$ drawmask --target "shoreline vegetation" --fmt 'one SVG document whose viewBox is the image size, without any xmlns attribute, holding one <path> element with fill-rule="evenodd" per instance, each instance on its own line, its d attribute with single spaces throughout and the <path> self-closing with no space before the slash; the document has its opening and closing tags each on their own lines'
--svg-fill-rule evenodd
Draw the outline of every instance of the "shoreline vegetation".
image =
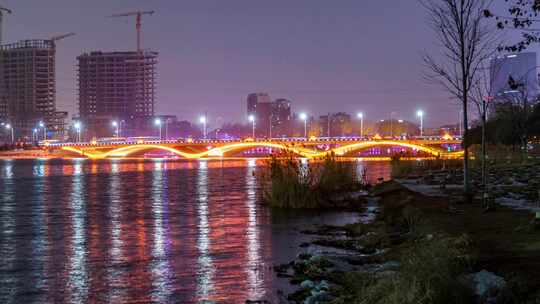
<svg viewBox="0 0 540 304">
<path fill-rule="evenodd" d="M 306 209 L 325 208 L 347 208 L 357 206 L 356 202 L 360 199 L 366 186 L 363 176 L 359 178 L 355 162 L 344 161 L 333 154 L 329 154 L 323 158 L 307 162 L 300 159 L 289 153 L 285 153 L 272 156 L 266 160 L 262 170 L 257 176 L 262 188 L 264 203 L 272 207 L 281 208 Z"/>
<path fill-rule="evenodd" d="M 482 203 L 482 198 L 476 197 L 472 204 L 462 203 L 461 168 L 457 162 L 436 160 L 407 163 L 396 159 L 392 161 L 393 180 L 368 187 L 351 178 L 354 174 L 347 165 L 337 166 L 338 158 L 330 156 L 307 171 L 311 176 L 302 176 L 299 163 L 283 160 L 273 159 L 267 164 L 272 175 L 260 177 L 266 183 L 264 201 L 272 207 L 289 208 L 331 208 L 335 203 L 321 203 L 323 199 L 352 191 L 367 190 L 361 195 L 338 206 L 356 210 L 365 210 L 366 202 L 376 202 L 377 209 L 372 220 L 341 226 L 325 226 L 302 232 L 315 238 L 308 244 L 303 244 L 296 259 L 287 264 L 273 266 L 277 276 L 288 279 L 297 288 L 294 293 L 287 295 L 287 301 L 293 303 L 386 303 L 540 303 L 540 221 L 535 217 L 534 208 L 523 208 L 501 204 L 494 193 L 493 207 L 488 210 Z M 538 202 L 538 192 L 533 196 L 533 187 L 538 190 L 540 173 L 536 173 L 539 164 L 515 164 L 505 162 L 490 168 L 489 188 L 503 197 L 509 193 L 519 193 L 525 199 Z M 335 176 L 326 181 L 320 178 L 324 174 L 346 174 L 342 188 L 323 183 L 342 180 Z M 478 172 L 473 171 L 473 185 L 480 185 Z M 276 190 L 267 182 L 282 179 Z M 296 194 L 301 197 L 298 204 L 293 203 Z M 319 195 L 313 203 L 308 201 Z M 529 180 L 523 182 L 520 176 Z M 326 164 L 331 168 L 324 170 Z"/>
</svg>

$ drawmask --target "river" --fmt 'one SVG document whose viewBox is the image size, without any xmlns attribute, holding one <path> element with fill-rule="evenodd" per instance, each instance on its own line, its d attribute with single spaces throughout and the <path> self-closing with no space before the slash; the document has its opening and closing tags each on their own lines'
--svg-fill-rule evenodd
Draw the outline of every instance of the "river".
<svg viewBox="0 0 540 304">
<path fill-rule="evenodd" d="M 275 278 L 272 265 L 288 262 L 296 256 L 299 244 L 307 239 L 299 231 L 315 224 L 340 224 L 357 221 L 359 214 L 343 212 L 292 212 L 274 211 L 260 204 L 260 195 L 255 174 L 260 168 L 260 160 L 194 161 L 133 160 L 0 160 L 0 303 L 197 303 L 207 300 L 223 303 L 244 303 L 246 299 L 278 302 L 278 291 L 289 288 L 285 280 Z M 369 178 L 388 177 L 390 164 L 376 162 L 358 163 L 359 168 L 366 167 Z"/>
</svg>

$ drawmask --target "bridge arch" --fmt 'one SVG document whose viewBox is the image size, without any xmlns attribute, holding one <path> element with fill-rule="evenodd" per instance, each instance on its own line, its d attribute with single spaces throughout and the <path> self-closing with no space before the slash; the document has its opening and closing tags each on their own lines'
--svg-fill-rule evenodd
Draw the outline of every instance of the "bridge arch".
<svg viewBox="0 0 540 304">
<path fill-rule="evenodd" d="M 361 151 L 367 149 L 375 147 L 386 146 L 398 146 L 404 148 L 414 149 L 420 151 L 430 154 L 436 157 L 441 155 L 444 152 L 440 149 L 409 143 L 397 141 L 366 141 L 364 142 L 355 143 L 335 148 L 331 150 L 338 155 L 342 155 L 346 153 L 357 151 Z"/>
<path fill-rule="evenodd" d="M 167 145 L 151 144 L 141 144 L 131 145 L 114 149 L 104 152 L 91 152 L 67 146 L 62 147 L 63 150 L 79 154 L 93 159 L 116 158 L 120 158 L 127 157 L 133 154 L 147 150 L 160 150 L 169 152 L 187 159 L 195 159 L 207 157 L 221 157 L 226 153 L 245 150 L 260 147 L 265 147 L 278 149 L 288 151 L 303 157 L 312 157 L 315 153 L 311 150 L 303 148 L 299 148 L 282 144 L 269 142 L 245 142 L 243 143 L 234 143 L 214 148 L 198 153 L 191 153 L 182 151 Z"/>
</svg>

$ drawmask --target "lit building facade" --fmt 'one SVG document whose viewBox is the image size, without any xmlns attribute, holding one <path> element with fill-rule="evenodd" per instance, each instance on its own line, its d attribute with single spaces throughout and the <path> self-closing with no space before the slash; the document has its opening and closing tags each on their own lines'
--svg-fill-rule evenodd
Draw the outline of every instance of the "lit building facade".
<svg viewBox="0 0 540 304">
<path fill-rule="evenodd" d="M 272 137 L 287 137 L 291 135 L 291 121 L 292 117 L 291 110 L 291 101 L 286 99 L 281 98 L 274 101 L 272 105 L 272 114 L 271 118 L 272 130 Z"/>
<path fill-rule="evenodd" d="M 319 117 L 320 134 L 327 137 L 337 137 L 349 135 L 352 133 L 351 115 L 341 112 L 336 113 L 331 113 Z"/>
<path fill-rule="evenodd" d="M 247 112 L 248 116 L 253 116 L 255 119 L 256 128 L 255 132 L 257 137 L 283 137 L 290 136 L 291 120 L 291 101 L 282 98 L 272 101 L 268 93 L 254 93 L 247 96 Z"/>
<path fill-rule="evenodd" d="M 60 119 L 65 116 L 56 110 L 55 43 L 51 40 L 25 40 L 0 46 L 0 120 L 10 123 L 14 128 L 15 137 L 20 139 L 24 138 L 31 139 L 33 131 L 42 121 L 45 125 L 49 138 L 62 136 L 65 120 Z"/>
<path fill-rule="evenodd" d="M 152 131 L 147 128 L 154 115 L 154 110 L 156 99 L 156 71 L 158 52 L 146 51 L 144 52 L 93 52 L 84 54 L 78 57 L 79 116 L 88 131 L 88 137 L 106 137 L 112 134 L 111 122 L 116 121 L 122 125 L 122 136 L 131 136 L 144 135 Z"/>
</svg>

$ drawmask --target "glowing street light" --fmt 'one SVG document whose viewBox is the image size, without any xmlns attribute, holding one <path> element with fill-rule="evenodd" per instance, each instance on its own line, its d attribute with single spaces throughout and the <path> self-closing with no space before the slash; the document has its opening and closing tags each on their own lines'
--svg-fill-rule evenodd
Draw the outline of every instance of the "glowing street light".
<svg viewBox="0 0 540 304">
<path fill-rule="evenodd" d="M 417 113 L 417 115 L 420 119 L 420 135 L 422 138 L 423 134 L 423 122 L 424 112 L 422 110 L 418 110 Z"/>
<path fill-rule="evenodd" d="M 13 127 L 9 124 L 6 124 L 5 127 L 6 129 L 11 131 L 11 141 L 13 144 L 14 140 L 14 131 Z"/>
<path fill-rule="evenodd" d="M 154 123 L 159 129 L 159 137 L 161 141 L 162 135 L 162 126 L 161 128 L 162 123 L 160 119 L 155 119 Z"/>
<path fill-rule="evenodd" d="M 37 141 L 38 139 L 38 133 L 37 135 L 38 129 L 36 128 L 33 129 L 33 133 L 32 135 L 33 141 Z"/>
<path fill-rule="evenodd" d="M 78 137 L 77 141 L 80 142 L 81 142 L 81 129 L 82 125 L 81 122 L 78 121 L 74 123 L 74 126 L 77 132 L 77 139 Z"/>
<path fill-rule="evenodd" d="M 308 118 L 306 113 L 302 113 L 299 115 L 300 119 L 304 121 L 304 136 L 307 140 L 307 118 Z"/>
<path fill-rule="evenodd" d="M 205 116 L 201 116 L 199 119 L 200 123 L 204 124 L 203 125 L 203 138 L 206 139 L 207 137 L 207 121 L 206 114 Z"/>
<path fill-rule="evenodd" d="M 252 124 L 252 138 L 255 139 L 255 126 L 256 120 L 254 115 L 249 115 L 248 119 Z"/>
<path fill-rule="evenodd" d="M 39 127 L 42 128 L 43 128 L 43 135 L 45 141 L 47 139 L 46 130 L 46 126 L 44 122 L 42 121 L 39 122 Z"/>
<path fill-rule="evenodd" d="M 361 112 L 360 111 L 357 115 L 357 116 L 360 120 L 361 129 L 360 132 L 360 137 L 363 138 L 363 122 L 364 114 Z"/>
<path fill-rule="evenodd" d="M 112 126 L 116 128 L 116 130 L 115 134 L 117 138 L 120 137 L 120 123 L 116 121 L 113 121 L 112 124 Z"/>
</svg>

